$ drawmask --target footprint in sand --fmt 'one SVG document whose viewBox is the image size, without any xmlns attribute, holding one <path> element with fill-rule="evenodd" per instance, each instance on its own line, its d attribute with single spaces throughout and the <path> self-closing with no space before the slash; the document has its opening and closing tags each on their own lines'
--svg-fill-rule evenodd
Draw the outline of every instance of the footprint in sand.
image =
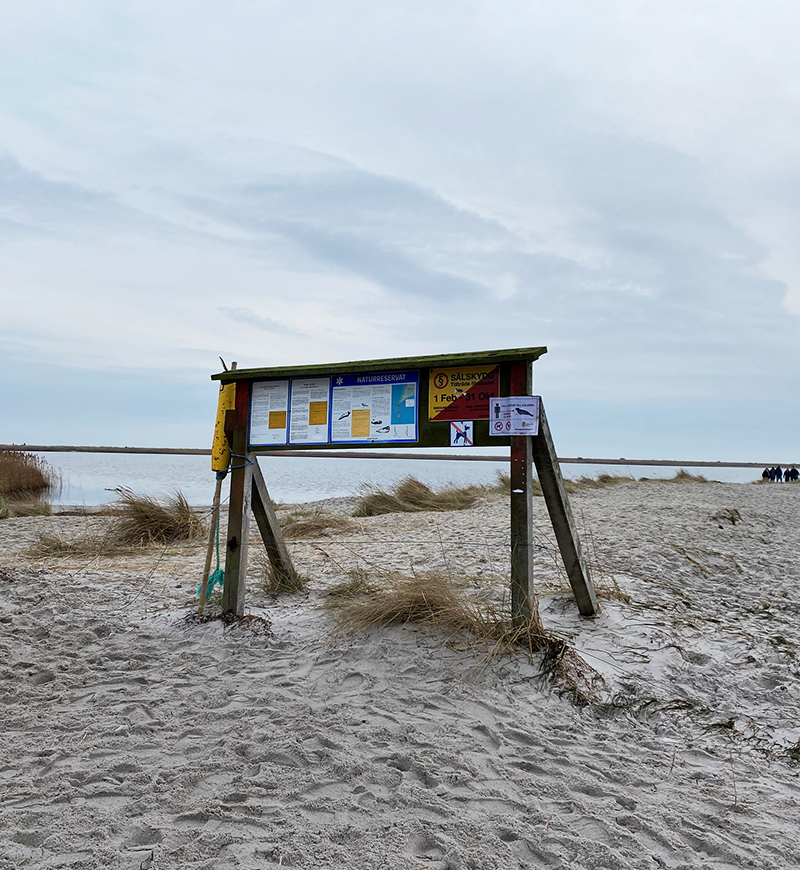
<svg viewBox="0 0 800 870">
<path fill-rule="evenodd" d="M 365 681 L 362 674 L 355 672 L 344 677 L 341 683 L 341 689 L 344 691 L 352 691 L 361 688 Z"/>
</svg>

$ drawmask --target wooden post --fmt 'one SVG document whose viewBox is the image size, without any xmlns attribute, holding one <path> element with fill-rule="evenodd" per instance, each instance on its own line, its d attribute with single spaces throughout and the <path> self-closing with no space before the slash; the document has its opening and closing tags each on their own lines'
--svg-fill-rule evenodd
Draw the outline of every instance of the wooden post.
<svg viewBox="0 0 800 870">
<path fill-rule="evenodd" d="M 252 509 L 273 570 L 277 574 L 288 579 L 293 575 L 294 569 L 263 476 L 255 455 L 252 469 Z"/>
<path fill-rule="evenodd" d="M 580 541 L 564 484 L 543 404 L 540 404 L 539 434 L 529 438 L 541 487 L 565 567 L 580 613 L 585 616 L 595 616 L 598 612 L 597 600 L 588 567 L 583 556 Z"/>
<path fill-rule="evenodd" d="M 532 446 L 530 436 L 513 436 L 511 440 L 511 461 L 510 472 L 511 494 L 510 498 L 511 516 L 510 522 L 511 542 L 511 599 L 512 621 L 515 627 L 520 627 L 532 618 L 538 619 L 538 604 L 535 597 L 533 579 L 532 478 Z M 532 368 L 530 362 L 514 362 L 510 368 L 510 395 L 530 395 L 532 388 Z"/>
<path fill-rule="evenodd" d="M 236 401 L 235 410 L 226 412 L 226 432 L 231 448 L 231 467 L 228 528 L 226 547 L 225 574 L 222 603 L 222 612 L 241 616 L 244 610 L 246 579 L 254 458 L 248 453 L 248 430 L 250 395 L 250 381 L 243 380 L 236 383 Z"/>
<path fill-rule="evenodd" d="M 221 478 L 217 477 L 215 487 L 215 491 L 210 521 L 208 542 L 205 562 L 201 585 L 201 591 L 198 612 L 203 614 L 208 592 L 208 583 L 216 536 L 216 528 L 219 516 L 222 480 Z"/>
</svg>

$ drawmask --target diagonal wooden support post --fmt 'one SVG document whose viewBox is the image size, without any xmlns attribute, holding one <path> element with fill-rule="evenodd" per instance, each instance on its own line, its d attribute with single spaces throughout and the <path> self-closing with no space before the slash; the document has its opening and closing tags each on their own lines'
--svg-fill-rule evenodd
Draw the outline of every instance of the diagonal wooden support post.
<svg viewBox="0 0 800 870">
<path fill-rule="evenodd" d="M 272 502 L 270 498 L 264 478 L 255 456 L 252 471 L 252 510 L 273 571 L 281 577 L 290 578 L 294 574 L 294 570 Z"/>
<path fill-rule="evenodd" d="M 568 578 L 580 613 L 585 616 L 596 616 L 599 610 L 595 592 L 587 564 L 583 555 L 580 542 L 543 405 L 540 400 L 539 434 L 529 438 L 539 480 Z"/>
<path fill-rule="evenodd" d="M 250 515 L 253 484 L 253 471 L 255 458 L 248 453 L 248 425 L 250 394 L 250 382 L 239 380 L 236 384 L 236 400 L 235 409 L 226 413 L 226 432 L 231 448 L 230 494 L 225 566 L 225 575 L 222 600 L 222 612 L 242 616 L 244 611 Z"/>
</svg>

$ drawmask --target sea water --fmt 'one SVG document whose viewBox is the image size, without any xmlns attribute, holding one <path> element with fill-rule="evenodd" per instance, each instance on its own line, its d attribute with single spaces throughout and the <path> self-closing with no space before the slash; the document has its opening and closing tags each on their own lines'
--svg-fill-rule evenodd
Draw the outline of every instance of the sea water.
<svg viewBox="0 0 800 870">
<path fill-rule="evenodd" d="M 508 471 L 508 460 L 490 462 L 396 459 L 260 457 L 259 461 L 272 499 L 279 502 L 296 503 L 357 494 L 363 484 L 373 484 L 386 487 L 411 474 L 433 488 L 448 483 L 460 485 L 493 483 L 499 470 Z M 39 454 L 60 473 L 62 484 L 61 491 L 52 497 L 55 504 L 95 506 L 116 499 L 115 488 L 124 487 L 144 496 L 163 497 L 180 490 L 191 504 L 204 505 L 211 503 L 215 486 L 215 474 L 211 471 L 209 456 L 176 455 L 66 453 Z M 602 473 L 640 477 L 672 477 L 678 468 L 563 464 L 561 469 L 565 477 L 593 476 Z M 749 482 L 761 477 L 757 469 L 716 469 L 688 468 L 689 473 L 703 474 L 710 479 L 734 482 Z M 223 491 L 223 497 L 227 496 L 227 479 Z"/>
</svg>

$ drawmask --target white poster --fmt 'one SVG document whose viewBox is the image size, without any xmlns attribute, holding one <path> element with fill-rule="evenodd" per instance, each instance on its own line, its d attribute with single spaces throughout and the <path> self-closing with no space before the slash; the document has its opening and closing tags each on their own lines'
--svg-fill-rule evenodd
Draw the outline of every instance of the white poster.
<svg viewBox="0 0 800 870">
<path fill-rule="evenodd" d="M 417 441 L 417 394 L 418 372 L 383 372 L 341 376 L 334 378 L 332 393 L 331 426 L 331 442 L 336 443 Z"/>
<path fill-rule="evenodd" d="M 328 443 L 330 377 L 321 378 L 296 378 L 291 380 L 291 392 L 289 442 L 295 444 Z"/>
<path fill-rule="evenodd" d="M 289 380 L 277 380 L 273 381 L 257 381 L 253 383 L 251 397 L 250 436 L 250 445 L 285 445 L 287 441 L 287 423 L 289 388 Z"/>
<path fill-rule="evenodd" d="M 490 435 L 501 436 L 530 436 L 537 435 L 539 430 L 540 396 L 517 396 L 515 397 L 497 397 L 490 400 Z"/>
</svg>

